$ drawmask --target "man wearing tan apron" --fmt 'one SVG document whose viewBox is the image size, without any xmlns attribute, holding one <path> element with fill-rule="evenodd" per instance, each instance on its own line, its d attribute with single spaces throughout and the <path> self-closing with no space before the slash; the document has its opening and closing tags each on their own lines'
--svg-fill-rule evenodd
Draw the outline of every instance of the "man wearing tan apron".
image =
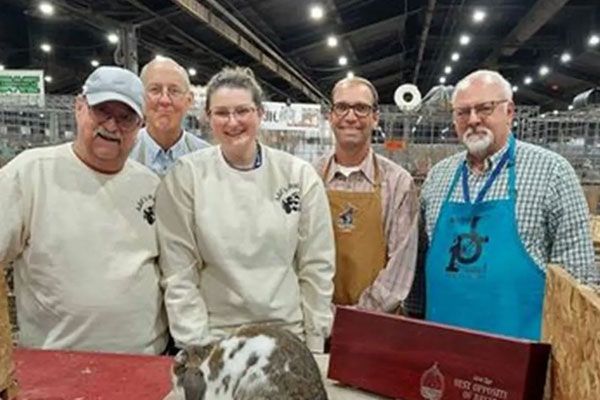
<svg viewBox="0 0 600 400">
<path fill-rule="evenodd" d="M 417 249 L 418 231 L 417 227 L 418 205 L 413 179 L 407 171 L 387 158 L 375 154 L 371 148 L 371 134 L 378 121 L 378 98 L 376 90 L 370 82 L 362 78 L 347 78 L 335 84 L 332 94 L 332 108 L 328 118 L 336 139 L 335 151 L 316 161 L 315 166 L 323 178 L 327 190 L 336 241 L 336 268 L 333 302 L 338 305 L 355 305 L 359 308 L 383 312 L 395 312 L 400 308 L 410 289 L 413 280 Z"/>
</svg>

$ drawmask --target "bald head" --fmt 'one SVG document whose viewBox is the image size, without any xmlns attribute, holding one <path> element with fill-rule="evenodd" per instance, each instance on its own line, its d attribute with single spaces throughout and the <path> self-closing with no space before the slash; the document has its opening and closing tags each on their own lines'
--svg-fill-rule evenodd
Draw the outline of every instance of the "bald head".
<svg viewBox="0 0 600 400">
<path fill-rule="evenodd" d="M 505 99 L 512 101 L 513 97 L 512 89 L 510 84 L 502 75 L 495 71 L 489 70 L 477 70 L 460 80 L 455 87 L 452 97 L 452 103 L 454 104 L 458 93 L 466 90 L 474 84 L 479 84 L 485 86 L 489 86 L 497 88 Z"/>
<path fill-rule="evenodd" d="M 179 64 L 171 58 L 167 57 L 156 57 L 145 65 L 140 73 L 140 77 L 145 87 L 148 83 L 148 75 L 150 71 L 158 67 L 163 68 L 167 68 L 171 69 L 175 71 L 180 75 L 185 86 L 185 90 L 189 90 L 191 85 L 187 71 Z"/>
</svg>

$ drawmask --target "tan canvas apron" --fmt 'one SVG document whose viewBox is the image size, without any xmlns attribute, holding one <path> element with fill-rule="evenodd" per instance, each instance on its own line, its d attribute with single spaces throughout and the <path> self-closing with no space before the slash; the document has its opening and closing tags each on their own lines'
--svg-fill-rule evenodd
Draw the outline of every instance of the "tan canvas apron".
<svg viewBox="0 0 600 400">
<path fill-rule="evenodd" d="M 375 173 L 375 186 L 373 192 L 357 192 L 334 190 L 327 190 L 333 223 L 336 248 L 336 271 L 334 279 L 334 290 L 333 303 L 341 305 L 353 305 L 357 303 L 362 292 L 373 283 L 379 272 L 385 267 L 387 255 L 382 214 L 381 181 L 374 153 L 373 158 Z M 323 176 L 326 180 L 332 160 L 331 158 L 326 165 Z"/>
</svg>

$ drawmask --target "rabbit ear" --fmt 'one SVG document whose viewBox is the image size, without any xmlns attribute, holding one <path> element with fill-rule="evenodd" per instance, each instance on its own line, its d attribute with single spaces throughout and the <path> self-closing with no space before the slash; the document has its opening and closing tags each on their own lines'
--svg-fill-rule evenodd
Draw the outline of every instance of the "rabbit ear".
<svg viewBox="0 0 600 400">
<path fill-rule="evenodd" d="M 184 373 L 180 382 L 185 394 L 185 400 L 204 400 L 205 396 L 206 388 L 206 383 L 204 379 L 204 375 L 200 369 L 192 369 L 188 368 Z"/>
</svg>

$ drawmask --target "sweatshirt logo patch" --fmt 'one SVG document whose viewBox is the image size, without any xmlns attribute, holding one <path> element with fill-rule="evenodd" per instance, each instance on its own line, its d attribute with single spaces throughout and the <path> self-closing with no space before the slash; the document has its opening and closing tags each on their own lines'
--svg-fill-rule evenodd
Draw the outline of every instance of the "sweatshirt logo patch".
<svg viewBox="0 0 600 400">
<path fill-rule="evenodd" d="M 142 197 L 137 201 L 136 206 L 136 210 L 141 213 L 142 217 L 149 225 L 153 225 L 156 219 L 154 209 L 155 200 L 153 195 L 147 195 Z"/>
<path fill-rule="evenodd" d="M 281 205 L 286 214 L 290 214 L 293 212 L 299 212 L 301 208 L 300 187 L 299 183 L 289 183 L 288 185 L 281 188 L 277 190 L 275 198 Z"/>
</svg>

